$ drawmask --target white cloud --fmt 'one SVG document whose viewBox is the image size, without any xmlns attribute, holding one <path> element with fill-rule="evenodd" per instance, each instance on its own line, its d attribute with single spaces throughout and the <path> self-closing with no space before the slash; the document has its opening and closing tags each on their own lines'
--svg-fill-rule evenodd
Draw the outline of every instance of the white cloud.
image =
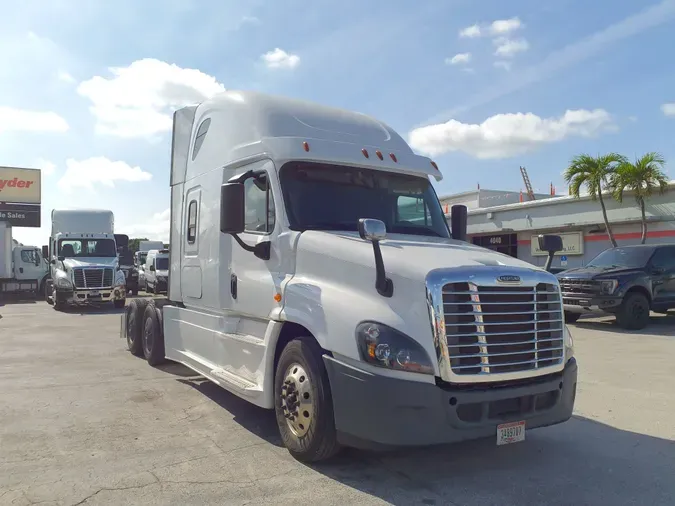
<svg viewBox="0 0 675 506">
<path fill-rule="evenodd" d="M 144 171 L 138 166 L 133 167 L 122 161 L 113 161 L 105 157 L 93 157 L 80 161 L 69 158 L 66 162 L 66 169 L 64 174 L 57 184 L 62 189 L 66 191 L 78 187 L 93 190 L 96 183 L 109 187 L 114 187 L 116 182 L 138 182 L 151 180 L 152 176 L 150 173 Z"/>
<path fill-rule="evenodd" d="M 467 63 L 471 61 L 471 53 L 460 53 L 455 55 L 451 58 L 446 58 L 445 61 L 446 64 L 454 65 Z"/>
<path fill-rule="evenodd" d="M 36 111 L 26 110 L 3 106 L 0 106 L 0 133 L 12 131 L 35 132 L 64 132 L 68 130 L 69 126 L 65 119 L 56 113 L 49 111 Z"/>
<path fill-rule="evenodd" d="M 511 62 L 505 61 L 497 61 L 492 65 L 497 68 L 501 68 L 507 71 L 510 71 L 512 66 Z"/>
<path fill-rule="evenodd" d="M 280 48 L 277 48 L 262 55 L 261 58 L 264 61 L 268 68 L 275 68 L 294 69 L 300 62 L 300 58 L 297 54 L 288 53 Z"/>
<path fill-rule="evenodd" d="M 36 168 L 40 169 L 44 175 L 48 176 L 53 174 L 56 169 L 56 165 L 52 162 L 41 158 L 36 161 Z"/>
<path fill-rule="evenodd" d="M 464 38 L 475 38 L 481 36 L 481 27 L 477 24 L 475 24 L 464 28 L 459 31 L 459 37 Z"/>
<path fill-rule="evenodd" d="M 489 33 L 492 35 L 504 35 L 520 29 L 523 27 L 522 23 L 518 17 L 508 19 L 500 20 L 495 20 L 490 26 Z"/>
<path fill-rule="evenodd" d="M 64 82 L 69 83 L 73 83 L 76 81 L 74 77 L 69 73 L 67 71 L 61 70 L 60 70 L 57 75 L 58 79 Z"/>
<path fill-rule="evenodd" d="M 511 39 L 504 37 L 500 37 L 494 40 L 494 43 L 497 47 L 494 55 L 502 57 L 509 58 L 520 52 L 523 52 L 529 49 L 529 43 L 524 38 L 518 39 Z"/>
<path fill-rule="evenodd" d="M 505 158 L 529 152 L 544 144 L 557 142 L 571 136 L 591 137 L 603 132 L 616 130 L 609 113 L 603 109 L 587 110 L 568 110 L 559 118 L 542 118 L 532 113 L 500 114 L 490 117 L 480 124 L 468 124 L 453 120 L 443 123 L 423 127 L 413 130 L 409 135 L 411 147 L 434 157 L 448 152 L 460 151 L 480 159 L 488 159 Z"/>
<path fill-rule="evenodd" d="M 95 132 L 124 138 L 143 137 L 152 137 L 171 130 L 172 126 L 171 114 L 174 109 L 200 102 L 218 93 L 225 91 L 225 87 L 213 77 L 196 69 L 184 68 L 155 59 L 143 59 L 135 61 L 126 67 L 114 67 L 108 68 L 113 77 L 96 76 L 79 84 L 77 92 L 92 101 L 90 110 L 97 120 Z"/>
<path fill-rule="evenodd" d="M 602 29 L 549 54 L 538 64 L 524 69 L 517 73 L 512 73 L 510 79 L 495 83 L 486 89 L 480 90 L 471 98 L 462 100 L 462 103 L 440 113 L 432 118 L 428 119 L 426 123 L 434 123 L 456 115 L 462 112 L 481 106 L 552 77 L 558 73 L 596 56 L 616 43 L 634 36 L 668 22 L 675 17 L 675 0 L 663 0 L 658 3 L 644 8 L 644 9 Z"/>
<path fill-rule="evenodd" d="M 662 113 L 666 116 L 671 117 L 675 116 L 675 103 L 665 103 L 661 105 L 661 109 Z"/>
<path fill-rule="evenodd" d="M 137 238 L 144 237 L 150 240 L 161 240 L 168 244 L 170 229 L 170 209 L 168 208 L 162 212 L 156 213 L 139 223 L 121 227 L 120 229 L 125 231 L 124 233 L 128 235 L 132 238 Z"/>
</svg>

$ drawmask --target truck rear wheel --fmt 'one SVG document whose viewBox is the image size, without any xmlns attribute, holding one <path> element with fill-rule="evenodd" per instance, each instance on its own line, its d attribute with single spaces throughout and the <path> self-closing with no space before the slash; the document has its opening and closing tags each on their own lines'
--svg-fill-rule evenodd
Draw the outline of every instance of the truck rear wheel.
<svg viewBox="0 0 675 506">
<path fill-rule="evenodd" d="M 143 356 L 142 334 L 144 329 L 143 324 L 144 314 L 147 305 L 147 301 L 143 299 L 132 299 L 125 309 L 126 317 L 126 336 L 128 349 L 134 356 Z"/>
<path fill-rule="evenodd" d="M 282 441 L 293 457 L 302 462 L 315 462 L 328 459 L 337 453 L 340 448 L 337 440 L 330 387 L 320 348 L 312 338 L 303 336 L 292 341 L 285 347 L 280 356 L 275 375 L 275 413 Z"/>
<path fill-rule="evenodd" d="M 146 307 L 143 319 L 144 321 L 143 344 L 143 354 L 149 365 L 154 366 L 161 364 L 165 361 L 165 352 L 162 322 L 161 309 L 157 308 L 154 303 L 150 302 Z"/>
<path fill-rule="evenodd" d="M 648 325 L 650 318 L 650 306 L 649 301 L 645 295 L 639 292 L 630 292 L 625 296 L 617 315 L 616 313 L 617 323 L 623 328 L 629 330 L 640 330 L 644 328 Z"/>
</svg>

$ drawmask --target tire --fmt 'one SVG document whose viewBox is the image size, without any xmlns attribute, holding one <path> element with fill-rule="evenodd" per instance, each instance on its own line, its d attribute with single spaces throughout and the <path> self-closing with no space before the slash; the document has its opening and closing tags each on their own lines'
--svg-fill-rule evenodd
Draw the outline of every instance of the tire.
<svg viewBox="0 0 675 506">
<path fill-rule="evenodd" d="M 147 305 L 147 301 L 143 299 L 132 299 L 125 309 L 126 317 L 126 331 L 127 347 L 132 354 L 139 357 L 143 355 L 143 346 L 142 342 L 143 326 L 143 317 Z"/>
<path fill-rule="evenodd" d="M 165 361 L 165 352 L 163 330 L 162 325 L 161 310 L 151 303 L 146 306 L 143 321 L 144 321 L 143 344 L 143 354 L 149 365 L 154 366 L 159 365 Z"/>
<path fill-rule="evenodd" d="M 52 294 L 53 308 L 57 311 L 63 311 L 63 308 L 64 310 L 66 304 L 63 302 L 59 302 L 57 296 L 56 290 L 54 289 L 53 288 Z"/>
<path fill-rule="evenodd" d="M 333 405 L 328 378 L 322 358 L 322 352 L 312 337 L 302 336 L 287 344 L 280 356 L 275 375 L 275 388 L 274 393 L 276 418 L 282 440 L 291 455 L 296 459 L 303 462 L 316 462 L 328 459 L 338 453 L 340 449 L 337 439 L 334 418 Z M 294 418 L 287 419 L 289 411 L 293 413 Z M 301 401 L 296 405 L 298 393 Z M 289 401 L 291 410 L 287 407 Z"/>
<path fill-rule="evenodd" d="M 131 292 L 133 296 L 137 296 L 139 292 L 138 288 L 136 288 L 131 291 Z"/>
<path fill-rule="evenodd" d="M 649 324 L 650 318 L 650 306 L 649 301 L 645 295 L 639 292 L 629 292 L 624 298 L 619 311 L 616 316 L 618 324 L 623 328 L 629 330 L 639 330 L 643 329 Z"/>
<path fill-rule="evenodd" d="M 54 303 L 54 299 L 49 297 L 53 297 L 53 286 L 51 282 L 52 281 L 46 281 L 45 284 L 44 292 L 45 296 L 45 300 L 49 305 L 53 305 Z"/>
<path fill-rule="evenodd" d="M 149 286 L 147 280 L 145 280 L 144 284 L 145 284 L 144 288 L 145 294 L 150 293 L 149 290 Z"/>
<path fill-rule="evenodd" d="M 576 323 L 579 318 L 580 318 L 581 314 L 569 312 L 565 312 L 564 315 L 565 323 L 572 323 L 570 324 Z"/>
<path fill-rule="evenodd" d="M 115 309 L 121 309 L 125 307 L 126 303 L 126 299 L 122 299 L 120 300 L 116 300 L 113 302 Z"/>
</svg>

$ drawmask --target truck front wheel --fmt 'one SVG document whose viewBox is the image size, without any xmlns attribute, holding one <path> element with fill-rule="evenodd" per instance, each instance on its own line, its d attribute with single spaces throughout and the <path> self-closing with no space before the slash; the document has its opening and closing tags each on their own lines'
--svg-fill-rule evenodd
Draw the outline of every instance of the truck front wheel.
<svg viewBox="0 0 675 506">
<path fill-rule="evenodd" d="M 650 317 L 650 306 L 649 301 L 645 295 L 639 292 L 629 292 L 624 298 L 620 308 L 616 315 L 617 323 L 623 328 L 630 330 L 640 330 L 644 328 L 648 325 Z"/>
<path fill-rule="evenodd" d="M 275 375 L 275 413 L 282 441 L 293 457 L 302 462 L 315 462 L 327 459 L 336 454 L 340 448 L 337 440 L 330 387 L 320 348 L 312 338 L 303 336 L 292 341 L 285 347 L 280 356 Z"/>
</svg>

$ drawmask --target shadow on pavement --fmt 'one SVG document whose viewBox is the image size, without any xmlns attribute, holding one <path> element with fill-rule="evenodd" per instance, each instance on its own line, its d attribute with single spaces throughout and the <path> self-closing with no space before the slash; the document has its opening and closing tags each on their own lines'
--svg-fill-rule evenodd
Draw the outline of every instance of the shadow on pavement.
<svg viewBox="0 0 675 506">
<path fill-rule="evenodd" d="M 579 320 L 573 325 L 577 327 L 604 332 L 609 332 L 617 334 L 644 334 L 658 336 L 675 336 L 675 316 L 672 312 L 667 315 L 660 315 L 656 316 L 652 315 L 649 325 L 645 328 L 641 330 L 626 330 L 621 328 L 616 322 L 614 317 L 608 317 L 600 319 L 596 318 L 587 320 L 583 319 Z"/>
<path fill-rule="evenodd" d="M 190 386 L 216 403 L 231 414 L 234 421 L 250 432 L 273 445 L 279 447 L 283 446 L 281 440 L 273 411 L 258 407 L 234 395 L 203 377 L 196 379 L 177 379 L 182 383 Z"/>
<path fill-rule="evenodd" d="M 560 425 L 528 431 L 526 442 L 498 448 L 492 438 L 447 446 L 405 449 L 382 453 L 346 449 L 332 461 L 307 466 L 324 476 L 394 505 L 479 505 L 512 506 L 603 505 L 660 505 L 673 504 L 675 488 L 672 472 L 675 467 L 675 442 L 619 429 L 575 415 L 570 421 Z M 229 412 L 237 423 L 252 433 L 278 447 L 282 446 L 273 412 L 256 407 L 205 379 L 194 380 L 178 379 L 183 383 L 191 386 Z"/>
</svg>

